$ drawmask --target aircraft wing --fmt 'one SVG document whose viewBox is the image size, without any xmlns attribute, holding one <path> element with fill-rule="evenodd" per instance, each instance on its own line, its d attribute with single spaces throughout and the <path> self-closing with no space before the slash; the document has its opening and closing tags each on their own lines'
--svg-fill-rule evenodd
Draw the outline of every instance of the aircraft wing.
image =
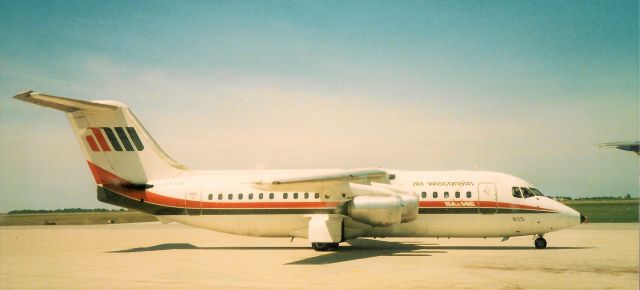
<svg viewBox="0 0 640 290">
<path fill-rule="evenodd" d="M 636 154 L 640 154 L 640 141 L 636 141 L 634 142 L 619 142 L 605 143 L 599 144 L 597 145 L 601 148 L 616 148 L 622 150 L 635 152 Z"/>
<path fill-rule="evenodd" d="M 328 182 L 339 181 L 351 181 L 367 179 L 367 180 L 383 178 L 387 176 L 387 174 L 385 171 L 376 169 L 369 169 L 365 170 L 360 170 L 346 171 L 330 174 L 310 176 L 289 178 L 278 179 L 274 180 L 268 182 L 274 185 L 283 185 L 301 183 Z M 261 184 L 265 182 L 260 181 Z"/>
<path fill-rule="evenodd" d="M 344 186 L 348 186 L 349 182 L 367 183 L 372 181 L 386 183 L 394 177 L 385 171 L 378 169 L 362 169 L 360 170 L 346 170 L 328 174 L 304 176 L 298 176 L 287 178 L 278 178 L 271 180 L 261 180 L 254 183 L 254 186 L 265 190 L 269 189 L 276 190 L 292 190 L 319 191 L 323 192 L 330 191 L 340 191 Z"/>
<path fill-rule="evenodd" d="M 38 105 L 55 109 L 69 113 L 81 110 L 91 110 L 95 111 L 100 110 L 115 110 L 119 107 L 111 105 L 98 103 L 67 98 L 54 96 L 27 91 L 14 96 L 13 98 Z"/>
</svg>

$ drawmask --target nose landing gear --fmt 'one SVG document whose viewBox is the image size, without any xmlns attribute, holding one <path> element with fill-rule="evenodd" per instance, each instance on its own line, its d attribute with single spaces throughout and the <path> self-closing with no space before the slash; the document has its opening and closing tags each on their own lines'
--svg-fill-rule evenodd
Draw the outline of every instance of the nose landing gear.
<svg viewBox="0 0 640 290">
<path fill-rule="evenodd" d="M 538 249 L 542 249 L 546 248 L 547 244 L 547 242 L 543 237 L 542 235 L 535 235 L 535 237 L 537 237 L 534 242 L 534 246 Z"/>
</svg>

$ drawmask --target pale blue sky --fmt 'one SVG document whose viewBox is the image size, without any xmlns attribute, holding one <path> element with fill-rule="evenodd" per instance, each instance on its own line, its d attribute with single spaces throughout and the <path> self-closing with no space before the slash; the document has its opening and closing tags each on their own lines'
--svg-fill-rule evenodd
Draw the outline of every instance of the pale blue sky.
<svg viewBox="0 0 640 290">
<path fill-rule="evenodd" d="M 112 99 L 126 102 L 168 153 L 187 166 L 200 169 L 343 168 L 377 166 L 415 170 L 480 169 L 511 173 L 535 184 L 545 193 L 577 196 L 638 194 L 638 159 L 631 153 L 596 148 L 595 143 L 638 139 L 638 1 L 383 1 L 10 1 L 0 0 L 0 103 L 0 211 L 24 208 L 103 207 L 96 199 L 94 184 L 63 114 L 8 99 L 24 89 L 83 99 Z"/>
</svg>

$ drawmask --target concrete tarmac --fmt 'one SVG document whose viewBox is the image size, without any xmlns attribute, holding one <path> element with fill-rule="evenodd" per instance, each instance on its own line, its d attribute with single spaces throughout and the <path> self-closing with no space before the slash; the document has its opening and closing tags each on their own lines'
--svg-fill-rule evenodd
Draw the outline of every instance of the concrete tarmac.
<svg viewBox="0 0 640 290">
<path fill-rule="evenodd" d="M 159 288 L 166 289 L 242 288 L 267 289 L 330 289 L 334 288 L 365 289 L 427 288 L 436 289 L 468 288 L 473 289 L 638 289 L 639 237 L 638 224 L 588 224 L 547 234 L 548 249 L 536 251 L 531 237 L 518 237 L 502 242 L 498 239 L 455 239 L 413 238 L 362 239 L 343 246 L 339 252 L 315 252 L 309 246 L 308 241 L 300 239 L 240 237 L 193 228 L 177 224 L 142 223 L 120 225 L 0 227 L 0 289 L 44 288 L 49 289 Z"/>
</svg>

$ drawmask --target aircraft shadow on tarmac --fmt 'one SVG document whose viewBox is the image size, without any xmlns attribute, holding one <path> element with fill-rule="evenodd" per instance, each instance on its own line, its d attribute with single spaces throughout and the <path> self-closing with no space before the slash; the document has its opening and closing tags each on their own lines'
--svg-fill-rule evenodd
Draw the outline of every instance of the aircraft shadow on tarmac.
<svg viewBox="0 0 640 290">
<path fill-rule="evenodd" d="M 340 247 L 340 250 L 336 252 L 313 252 L 307 247 L 201 247 L 193 245 L 189 243 L 170 243 L 151 246 L 112 251 L 108 253 L 128 253 L 173 250 L 274 250 L 278 251 L 287 250 L 302 250 L 312 252 L 315 256 L 287 263 L 289 265 L 309 265 L 330 264 L 382 256 L 427 257 L 436 254 L 445 254 L 449 251 L 462 250 L 538 250 L 531 246 L 439 246 L 439 244 L 427 244 L 420 242 L 393 242 L 380 240 L 366 239 L 355 239 L 347 241 L 350 246 Z M 587 249 L 590 247 L 549 247 L 543 251 L 554 250 L 570 250 Z"/>
</svg>

